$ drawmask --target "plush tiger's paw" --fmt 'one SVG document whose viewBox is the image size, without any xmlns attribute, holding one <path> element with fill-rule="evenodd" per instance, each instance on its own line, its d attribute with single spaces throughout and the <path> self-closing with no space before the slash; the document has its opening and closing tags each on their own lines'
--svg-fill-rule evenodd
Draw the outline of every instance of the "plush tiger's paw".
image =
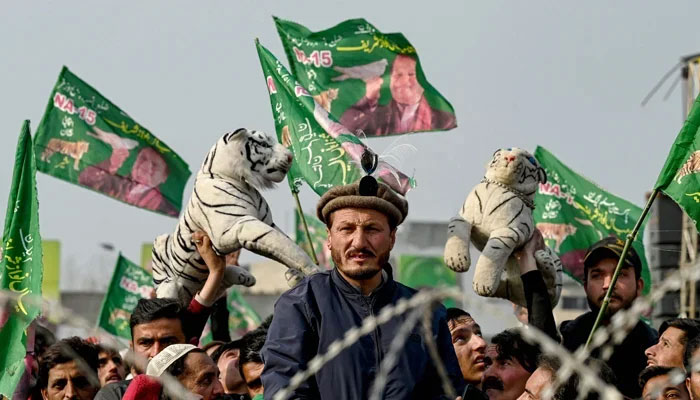
<svg viewBox="0 0 700 400">
<path fill-rule="evenodd" d="M 540 270 L 549 294 L 552 307 L 556 306 L 560 298 L 562 287 L 562 280 L 563 268 L 562 263 L 559 257 L 551 248 L 545 246 L 545 250 L 537 250 L 534 254 L 538 270 Z"/>
<path fill-rule="evenodd" d="M 222 284 L 223 287 L 229 287 L 235 285 L 240 285 L 248 287 L 255 285 L 256 281 L 255 277 L 246 269 L 239 266 L 227 266 Z"/>
<path fill-rule="evenodd" d="M 289 268 L 285 273 L 285 277 L 290 288 L 294 287 L 301 282 L 305 275 L 300 271 L 293 269 Z"/>
<path fill-rule="evenodd" d="M 471 263 L 469 251 L 469 243 L 464 241 L 462 238 L 455 236 L 451 236 L 447 241 L 444 252 L 444 260 L 446 265 L 452 270 L 456 272 L 467 272 Z"/>
</svg>

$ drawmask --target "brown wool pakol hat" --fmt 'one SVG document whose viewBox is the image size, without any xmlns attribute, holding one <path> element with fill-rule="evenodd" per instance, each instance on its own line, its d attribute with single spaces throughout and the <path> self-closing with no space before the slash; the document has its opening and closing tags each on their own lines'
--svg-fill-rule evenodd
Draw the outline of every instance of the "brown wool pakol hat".
<svg viewBox="0 0 700 400">
<path fill-rule="evenodd" d="M 387 216 L 389 220 L 397 226 L 403 222 L 407 215 L 408 211 L 408 203 L 403 197 L 396 193 L 387 185 L 370 176 L 366 176 L 361 179 L 351 184 L 340 186 L 335 186 L 325 193 L 320 199 L 317 206 L 317 215 L 320 220 L 327 224 L 329 215 L 334 211 L 344 208 L 359 208 L 372 209 L 381 212 Z"/>
</svg>

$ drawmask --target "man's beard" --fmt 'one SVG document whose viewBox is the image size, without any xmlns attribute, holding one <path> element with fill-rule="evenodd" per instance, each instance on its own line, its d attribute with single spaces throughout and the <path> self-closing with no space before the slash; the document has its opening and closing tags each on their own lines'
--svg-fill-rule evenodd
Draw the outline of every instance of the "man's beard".
<svg viewBox="0 0 700 400">
<path fill-rule="evenodd" d="M 370 279 L 380 272 L 383 266 L 387 264 L 390 256 L 390 252 L 389 250 L 384 253 L 376 254 L 367 248 L 355 249 L 348 250 L 348 253 L 363 253 L 372 256 L 376 256 L 377 264 L 370 264 L 351 269 L 345 267 L 342 263 L 343 260 L 341 252 L 342 251 L 331 248 L 331 255 L 334 263 L 343 274 L 349 278 L 360 281 Z"/>
<path fill-rule="evenodd" d="M 482 384 L 482 391 L 485 392 L 489 389 L 493 389 L 502 391 L 504 390 L 504 386 L 502 381 L 495 377 L 491 376 L 485 378 L 483 383 Z"/>
<path fill-rule="evenodd" d="M 610 307 L 610 302 L 607 307 L 605 313 L 604 318 L 611 318 L 617 311 L 629 309 L 634 301 L 633 299 L 627 303 L 622 304 L 619 309 L 613 311 Z M 604 300 L 605 294 L 598 298 L 598 302 L 601 306 L 598 306 L 591 301 L 590 297 L 587 296 L 587 301 L 590 308 L 593 312 L 597 314 L 600 310 Z M 625 301 L 613 291 L 611 299 L 616 298 L 621 302 Z"/>
</svg>

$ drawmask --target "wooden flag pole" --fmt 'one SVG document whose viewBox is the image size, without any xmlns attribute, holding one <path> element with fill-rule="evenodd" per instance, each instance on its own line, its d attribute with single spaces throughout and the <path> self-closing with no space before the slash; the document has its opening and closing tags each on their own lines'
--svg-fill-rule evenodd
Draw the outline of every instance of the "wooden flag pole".
<svg viewBox="0 0 700 400">
<path fill-rule="evenodd" d="M 304 227 L 312 258 L 315 264 L 318 265 L 319 263 L 314 249 L 313 244 L 310 233 L 308 227 L 301 205 L 298 195 L 298 189 L 292 189 L 292 193 L 295 199 L 297 207 L 298 212 Z"/>
<path fill-rule="evenodd" d="M 659 189 L 654 189 L 631 233 L 628 235 L 613 276 L 597 317 L 585 344 L 585 349 L 588 349 L 590 343 L 596 330 L 601 322 L 609 303 L 619 275 L 626 256 L 632 243 L 635 239 L 639 230 L 655 199 L 659 192 Z"/>
</svg>

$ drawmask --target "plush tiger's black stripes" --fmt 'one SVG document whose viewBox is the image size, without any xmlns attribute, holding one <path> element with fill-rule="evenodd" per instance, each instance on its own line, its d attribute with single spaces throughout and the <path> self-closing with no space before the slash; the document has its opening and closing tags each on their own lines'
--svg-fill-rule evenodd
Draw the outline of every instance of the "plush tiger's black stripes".
<svg viewBox="0 0 700 400">
<path fill-rule="evenodd" d="M 502 243 L 505 247 L 510 248 L 512 248 L 507 244 L 499 237 L 493 237 L 492 239 L 496 240 Z"/>
<path fill-rule="evenodd" d="M 263 221 L 265 221 L 267 218 L 269 214 L 269 206 L 265 203 L 264 202 L 265 207 L 265 211 L 264 216 L 260 219 Z"/>
<path fill-rule="evenodd" d="M 520 239 L 520 233 L 516 230 L 511 227 L 508 227 L 509 230 L 513 231 L 516 235 L 518 239 L 519 242 Z"/>
<path fill-rule="evenodd" d="M 203 268 L 194 263 L 191 259 L 187 261 L 188 265 L 189 265 L 196 270 L 202 273 L 208 274 L 209 271 L 208 268 Z"/>
<path fill-rule="evenodd" d="M 235 195 L 226 190 L 215 185 L 213 187 L 235 198 L 242 201 L 247 203 L 254 207 L 255 207 L 253 203 L 252 202 L 241 197 Z"/>
<path fill-rule="evenodd" d="M 520 209 L 516 214 L 506 225 L 510 225 L 512 223 L 520 216 L 524 209 L 524 204 L 525 203 L 521 204 L 521 208 Z"/>
<path fill-rule="evenodd" d="M 477 190 L 474 191 L 476 198 L 477 196 L 479 207 L 479 212 L 482 213 L 482 202 Z"/>
<path fill-rule="evenodd" d="M 213 163 L 215 158 L 218 147 L 218 141 L 211 152 L 211 157 L 210 162 L 208 167 L 208 171 L 210 175 L 213 175 L 212 170 Z"/>
<path fill-rule="evenodd" d="M 489 246 L 494 249 L 501 250 L 501 247 L 498 247 L 492 244 L 492 245 Z"/>
<path fill-rule="evenodd" d="M 515 198 L 517 198 L 517 196 L 512 196 L 503 201 L 491 210 L 488 215 L 489 215 L 493 214 L 496 210 L 511 200 Z"/>
<path fill-rule="evenodd" d="M 259 240 L 266 236 L 267 235 L 273 231 L 269 230 L 268 230 L 251 241 L 251 242 L 255 243 Z"/>
<path fill-rule="evenodd" d="M 239 214 L 229 213 L 222 211 L 218 210 L 214 210 L 214 212 L 219 214 L 232 216 L 237 217 L 242 217 L 248 215 L 246 214 Z"/>
<path fill-rule="evenodd" d="M 520 222 L 519 225 L 522 225 L 527 231 L 526 236 L 530 236 L 531 230 L 530 226 L 529 226 L 523 222 Z"/>
<path fill-rule="evenodd" d="M 206 206 L 211 208 L 232 207 L 237 207 L 245 209 L 247 207 L 237 204 L 233 203 L 223 204 L 213 204 L 205 202 L 198 193 L 195 187 L 194 192 L 195 196 L 200 202 Z"/>
</svg>

